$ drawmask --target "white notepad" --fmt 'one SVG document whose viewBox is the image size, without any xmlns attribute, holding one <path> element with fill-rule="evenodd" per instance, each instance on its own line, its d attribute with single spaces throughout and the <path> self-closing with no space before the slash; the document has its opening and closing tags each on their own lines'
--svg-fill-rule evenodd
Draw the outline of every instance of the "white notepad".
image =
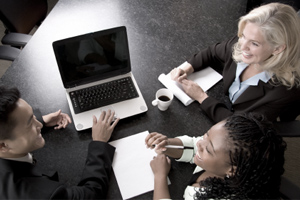
<svg viewBox="0 0 300 200">
<path fill-rule="evenodd" d="M 108 143 L 117 148 L 116 149 L 112 165 L 114 172 L 119 188 L 123 199 L 128 199 L 141 194 L 154 190 L 154 176 L 152 170 L 150 166 L 150 162 L 156 154 L 154 150 L 148 149 L 145 144 L 145 139 L 149 132 L 145 131 L 140 133 Z M 170 181 L 168 180 L 168 181 L 170 185 Z"/>
<path fill-rule="evenodd" d="M 200 71 L 196 72 L 195 72 L 188 76 L 187 79 L 191 80 L 197 83 L 203 90 L 205 92 L 218 82 L 224 77 L 210 67 L 208 67 Z M 170 73 L 166 75 L 165 74 L 161 74 L 158 78 L 158 79 L 166 88 L 170 89 L 177 98 L 186 106 L 187 106 L 193 102 L 194 100 L 186 94 L 183 90 L 181 85 L 175 81 L 171 80 Z M 183 64 L 178 67 L 181 68 L 184 64 L 183 62 Z"/>
</svg>

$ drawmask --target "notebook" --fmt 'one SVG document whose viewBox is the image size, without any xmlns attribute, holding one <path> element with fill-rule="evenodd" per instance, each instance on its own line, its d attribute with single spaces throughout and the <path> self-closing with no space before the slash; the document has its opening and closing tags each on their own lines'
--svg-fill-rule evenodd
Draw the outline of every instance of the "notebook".
<svg viewBox="0 0 300 200">
<path fill-rule="evenodd" d="M 132 73 L 131 68 L 129 49 L 126 27 L 123 26 L 77 36 L 60 40 L 53 42 L 53 46 L 54 52 L 61 77 L 66 93 L 67 99 L 75 127 L 78 131 L 90 128 L 92 127 L 92 115 L 99 117 L 102 111 L 110 110 L 115 111 L 117 117 L 121 119 L 146 112 L 148 108 Z"/>
<path fill-rule="evenodd" d="M 145 141 L 146 136 L 149 135 L 149 131 L 146 131 L 131 135 L 108 143 L 116 148 L 112 166 L 122 197 L 122 199 L 130 199 L 137 196 L 145 193 L 154 190 L 154 176 L 151 168 L 150 163 L 153 159 L 153 157 L 157 155 L 154 149 L 146 148 Z M 171 183 L 168 177 L 167 178 L 169 186 Z M 126 170 L 126 172 L 123 171 Z"/>
<path fill-rule="evenodd" d="M 210 67 L 201 70 L 193 73 L 186 78 L 197 83 L 203 90 L 205 92 L 208 90 L 217 83 L 223 78 L 223 76 Z M 166 75 L 164 74 L 160 74 L 158 78 L 159 81 L 166 87 L 171 90 L 176 97 L 186 106 L 190 105 L 190 104 L 195 101 L 189 96 L 185 93 L 181 85 L 175 81 L 172 80 L 171 77 L 170 73 Z M 186 62 L 177 67 L 182 68 L 185 64 Z"/>
</svg>

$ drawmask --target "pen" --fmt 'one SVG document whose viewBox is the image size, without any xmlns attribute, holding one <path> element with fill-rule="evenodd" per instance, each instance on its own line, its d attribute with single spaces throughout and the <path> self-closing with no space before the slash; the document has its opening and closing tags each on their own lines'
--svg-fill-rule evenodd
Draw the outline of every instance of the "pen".
<svg viewBox="0 0 300 200">
<path fill-rule="evenodd" d="M 165 148 L 180 149 L 194 149 L 194 147 L 189 147 L 177 145 L 167 145 L 163 147 Z M 156 143 L 155 145 L 151 145 L 154 147 L 156 147 Z"/>
</svg>

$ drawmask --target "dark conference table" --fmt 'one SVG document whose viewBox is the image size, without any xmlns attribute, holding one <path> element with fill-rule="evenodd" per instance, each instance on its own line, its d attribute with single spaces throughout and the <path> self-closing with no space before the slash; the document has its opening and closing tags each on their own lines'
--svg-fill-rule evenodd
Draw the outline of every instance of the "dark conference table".
<svg viewBox="0 0 300 200">
<path fill-rule="evenodd" d="M 245 14 L 246 0 L 135 0 L 60 0 L 36 32 L 19 56 L 1 79 L 2 84 L 18 87 L 24 99 L 32 106 L 40 109 L 43 114 L 54 112 L 60 109 L 71 116 L 65 93 L 52 48 L 52 42 L 61 39 L 86 33 L 119 26 L 126 26 L 128 34 L 132 71 L 140 88 L 148 107 L 148 112 L 121 120 L 115 129 L 111 141 L 145 131 L 163 133 L 169 137 L 174 137 L 182 135 L 198 136 L 204 134 L 214 123 L 200 110 L 199 105 L 195 102 L 186 107 L 175 97 L 168 111 L 162 112 L 151 104 L 157 90 L 164 87 L 158 80 L 158 76 L 162 73 L 167 73 L 173 68 L 178 66 L 193 54 L 210 45 L 224 40 L 236 34 L 238 18 Z M 57 131 L 50 129 L 43 132 L 46 143 L 44 148 L 33 152 L 39 164 L 46 170 L 53 170 L 58 171 L 61 181 L 69 185 L 74 185 L 79 182 L 86 158 L 88 144 L 91 140 L 91 129 L 79 132 L 75 130 L 74 125 L 70 124 L 66 129 Z M 181 199 L 187 183 L 195 167 L 188 163 L 178 163 L 172 159 L 172 168 L 169 175 L 172 184 L 169 187 L 172 198 Z M 107 199 L 122 199 L 114 175 L 112 175 Z M 222 80 L 207 93 L 217 98 L 222 98 Z M 133 198 L 136 199 L 152 199 L 153 191 Z"/>
</svg>

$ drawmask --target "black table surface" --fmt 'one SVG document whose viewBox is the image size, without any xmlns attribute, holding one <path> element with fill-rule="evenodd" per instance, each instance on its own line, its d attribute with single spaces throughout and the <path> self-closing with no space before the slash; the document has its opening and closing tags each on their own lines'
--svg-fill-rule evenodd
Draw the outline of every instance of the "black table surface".
<svg viewBox="0 0 300 200">
<path fill-rule="evenodd" d="M 162 73 L 167 73 L 173 68 L 178 66 L 193 54 L 210 45 L 227 39 L 236 34 L 239 17 L 245 14 L 246 6 L 246 0 L 128 0 L 59 0 L 54 8 L 15 61 L 0 80 L 1 84 L 18 87 L 24 99 L 34 108 L 39 108 L 44 115 L 61 109 L 70 115 L 65 93 L 52 48 L 52 42 L 61 39 L 86 33 L 119 26 L 127 27 L 132 70 L 148 107 L 148 112 L 121 120 L 115 129 L 111 141 L 147 130 L 151 132 L 159 132 L 171 137 L 183 135 L 198 136 L 204 134 L 214 123 L 199 109 L 199 104 L 195 102 L 186 107 L 176 97 L 167 111 L 162 112 L 151 105 L 157 90 L 164 87 L 158 80 L 158 76 Z M 61 181 L 68 185 L 75 185 L 79 182 L 86 158 L 88 144 L 91 140 L 91 129 L 79 132 L 76 131 L 74 125 L 70 124 L 65 130 L 48 130 L 43 133 L 46 143 L 45 147 L 34 152 L 39 164 L 46 170 L 53 170 L 58 171 Z M 169 175 L 172 184 L 169 187 L 172 198 L 181 199 L 187 183 L 195 166 L 185 163 L 178 163 L 172 159 L 172 168 Z M 114 175 L 112 175 L 107 199 L 122 199 L 121 195 Z M 217 98 L 223 98 L 222 81 L 209 90 L 208 94 Z M 154 192 L 148 192 L 132 199 L 151 199 Z"/>
</svg>

